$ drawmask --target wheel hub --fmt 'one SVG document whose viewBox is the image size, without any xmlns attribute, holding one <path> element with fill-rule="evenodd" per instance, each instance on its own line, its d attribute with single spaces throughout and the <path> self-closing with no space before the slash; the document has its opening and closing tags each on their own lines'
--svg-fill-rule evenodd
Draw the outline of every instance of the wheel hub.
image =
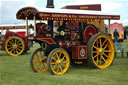
<svg viewBox="0 0 128 85">
<path fill-rule="evenodd" d="M 13 48 L 16 49 L 17 47 L 16 43 L 15 45 L 14 43 Z"/>
<path fill-rule="evenodd" d="M 102 48 L 99 49 L 99 54 L 102 55 L 104 54 L 104 49 Z"/>
<path fill-rule="evenodd" d="M 60 64 L 61 62 L 62 61 L 58 60 L 57 59 L 56 64 Z"/>
</svg>

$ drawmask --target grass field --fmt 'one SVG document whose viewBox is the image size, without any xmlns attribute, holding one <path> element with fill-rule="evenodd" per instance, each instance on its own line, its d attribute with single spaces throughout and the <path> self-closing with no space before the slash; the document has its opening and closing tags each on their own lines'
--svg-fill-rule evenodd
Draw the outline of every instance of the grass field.
<svg viewBox="0 0 128 85">
<path fill-rule="evenodd" d="M 11 56 L 7 56 L 9 55 L 5 53 L 7 52 L 1 52 L 0 50 L 0 85 L 128 85 L 128 59 L 126 56 L 126 54 L 124 58 L 121 58 L 121 56 L 119 53 L 118 56 L 113 63 L 113 65 L 106 69 L 101 70 L 99 69 L 93 69 L 89 67 L 85 66 L 79 66 L 73 67 L 71 65 L 67 73 L 63 75 L 59 76 L 51 75 L 48 71 L 41 73 L 34 73 L 31 69 L 29 64 L 30 58 L 31 55 L 35 48 L 37 48 L 37 46 L 33 48 L 27 53 L 28 54 L 17 56 L 18 57 Z M 128 45 L 128 40 L 125 40 L 123 43 L 124 47 L 127 43 Z"/>
</svg>

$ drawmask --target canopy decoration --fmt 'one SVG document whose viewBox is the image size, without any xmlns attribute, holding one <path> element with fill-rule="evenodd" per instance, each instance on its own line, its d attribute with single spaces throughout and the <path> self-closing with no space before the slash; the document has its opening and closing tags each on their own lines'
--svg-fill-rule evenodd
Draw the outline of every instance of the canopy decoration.
<svg viewBox="0 0 128 85">
<path fill-rule="evenodd" d="M 83 13 L 77 13 L 79 12 L 74 13 L 68 12 L 62 12 L 64 11 L 59 12 L 55 11 L 57 12 L 51 11 L 38 11 L 36 8 L 32 7 L 26 7 L 21 9 L 17 12 L 16 16 L 18 20 L 19 19 L 26 19 L 24 18 L 28 17 L 28 20 L 32 20 L 35 15 L 37 21 L 38 20 L 66 20 L 77 21 L 81 21 L 96 20 L 106 20 L 104 19 L 113 20 L 118 20 L 120 19 L 120 15 L 105 15 L 101 14 L 89 13 L 85 11 L 84 15 Z M 51 10 L 55 10 L 57 9 L 53 9 Z"/>
</svg>

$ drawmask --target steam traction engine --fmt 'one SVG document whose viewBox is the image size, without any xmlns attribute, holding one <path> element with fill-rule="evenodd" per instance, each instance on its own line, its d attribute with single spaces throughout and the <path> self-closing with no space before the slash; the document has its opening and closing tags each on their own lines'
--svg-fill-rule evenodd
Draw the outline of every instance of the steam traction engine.
<svg viewBox="0 0 128 85">
<path fill-rule="evenodd" d="M 26 29 L 28 33 L 28 20 L 33 20 L 34 22 L 34 35 L 30 37 L 28 37 L 30 40 L 38 42 L 40 44 L 40 48 L 37 48 L 33 53 L 30 61 L 31 67 L 34 72 L 43 72 L 49 70 L 50 73 L 53 74 L 59 75 L 64 74 L 68 70 L 70 63 L 75 63 L 76 61 L 80 61 L 84 62 L 87 60 L 90 66 L 97 68 L 103 69 L 109 67 L 112 63 L 114 59 L 114 56 L 115 50 L 113 42 L 109 36 L 101 31 L 105 28 L 99 28 L 95 25 L 91 23 L 97 23 L 98 21 L 99 27 L 102 27 L 103 23 L 102 25 L 103 20 L 109 19 L 108 20 L 110 25 L 110 20 L 119 20 L 121 16 L 117 15 L 104 15 L 96 13 L 92 13 L 88 11 L 63 9 L 58 9 L 60 10 L 54 9 L 50 9 L 54 6 L 50 6 L 51 8 L 44 9 L 39 10 L 33 7 L 26 7 L 19 10 L 16 15 L 17 19 L 26 20 Z M 82 7 L 78 7 L 80 8 L 84 8 L 84 6 Z M 35 21 L 39 21 L 39 23 L 37 22 Z"/>
<path fill-rule="evenodd" d="M 30 44 L 28 43 L 30 43 L 27 38 L 26 36 L 25 38 L 25 31 L 22 31 L 25 29 L 25 25 L 9 25 L 3 26 L 4 25 L 0 26 L 0 31 L 1 29 L 0 36 L 0 50 L 5 51 L 10 55 L 13 56 L 17 56 L 23 53 L 24 53 L 30 49 Z M 13 32 L 14 30 L 18 32 Z M 18 31 L 19 30 L 21 31 Z"/>
</svg>

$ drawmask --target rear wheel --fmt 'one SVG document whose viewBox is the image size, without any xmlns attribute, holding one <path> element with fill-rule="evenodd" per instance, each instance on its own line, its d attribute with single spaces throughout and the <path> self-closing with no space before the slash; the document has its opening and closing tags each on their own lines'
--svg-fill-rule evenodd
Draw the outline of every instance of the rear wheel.
<svg viewBox="0 0 128 85">
<path fill-rule="evenodd" d="M 60 48 L 57 48 L 52 51 L 50 53 L 48 57 L 48 68 L 50 73 L 52 74 L 61 75 L 65 73 L 65 71 L 66 73 L 68 69 L 70 64 L 70 60 L 69 55 L 64 49 Z"/>
<path fill-rule="evenodd" d="M 112 63 L 114 59 L 114 55 L 115 51 L 114 45 L 112 39 L 107 35 L 103 33 L 98 33 L 100 34 L 97 34 L 91 37 L 87 45 L 88 45 L 88 63 L 93 67 L 99 68 L 102 69 L 109 67 Z"/>
<path fill-rule="evenodd" d="M 32 55 L 30 61 L 30 65 L 33 71 L 36 72 L 43 72 L 48 70 L 47 63 L 47 58 L 44 54 L 44 53 L 41 48 L 39 48 L 35 50 Z"/>
<path fill-rule="evenodd" d="M 10 37 L 6 40 L 5 45 L 5 49 L 8 54 L 12 56 L 17 56 L 23 53 L 24 52 L 25 46 L 24 42 L 22 38 L 15 36 L 11 36 L 13 37 Z"/>
</svg>

